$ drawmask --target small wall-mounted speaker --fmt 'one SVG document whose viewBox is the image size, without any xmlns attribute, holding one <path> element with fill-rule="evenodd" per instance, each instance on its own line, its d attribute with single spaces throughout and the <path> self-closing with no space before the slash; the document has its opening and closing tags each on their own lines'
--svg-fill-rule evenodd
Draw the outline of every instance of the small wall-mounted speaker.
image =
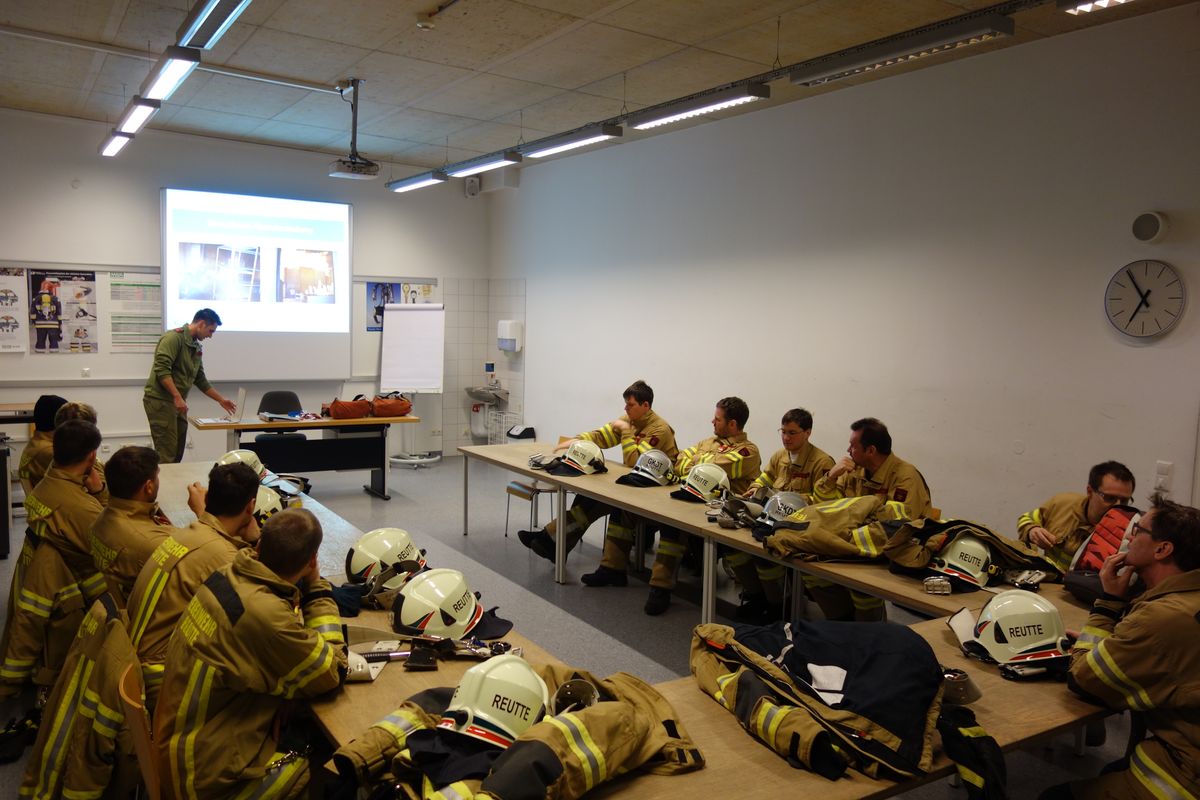
<svg viewBox="0 0 1200 800">
<path fill-rule="evenodd" d="M 468 198 L 475 198 L 479 196 L 481 191 L 481 180 L 479 175 L 469 176 L 464 179 L 464 195 Z"/>
<path fill-rule="evenodd" d="M 1168 228 L 1168 220 L 1165 214 L 1150 211 L 1137 216 L 1132 225 L 1132 233 L 1136 240 L 1145 243 L 1155 243 L 1162 240 L 1165 236 Z"/>
</svg>

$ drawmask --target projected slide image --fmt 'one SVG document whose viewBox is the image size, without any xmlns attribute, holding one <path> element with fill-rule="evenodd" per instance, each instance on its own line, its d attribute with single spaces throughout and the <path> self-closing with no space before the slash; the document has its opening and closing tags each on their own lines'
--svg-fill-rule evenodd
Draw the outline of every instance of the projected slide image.
<svg viewBox="0 0 1200 800">
<path fill-rule="evenodd" d="M 178 251 L 180 264 L 178 298 L 189 300 L 257 302 L 261 299 L 262 265 L 260 247 L 235 247 L 227 245 L 192 242 L 180 242 Z"/>
<path fill-rule="evenodd" d="M 334 252 L 326 250 L 285 249 L 281 249 L 277 299 L 281 302 L 299 302 L 333 304 L 336 300 L 334 261 Z"/>
</svg>

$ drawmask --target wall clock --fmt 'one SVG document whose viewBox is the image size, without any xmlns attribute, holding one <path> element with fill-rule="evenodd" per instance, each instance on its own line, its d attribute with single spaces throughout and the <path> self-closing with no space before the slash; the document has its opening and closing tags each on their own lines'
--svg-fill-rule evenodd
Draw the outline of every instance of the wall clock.
<svg viewBox="0 0 1200 800">
<path fill-rule="evenodd" d="M 1186 294 L 1183 282 L 1175 268 L 1164 262 L 1156 260 L 1139 260 L 1120 268 L 1109 281 L 1104 300 L 1105 312 L 1110 323 L 1123 334 L 1140 339 L 1160 336 L 1168 332 L 1182 317 L 1186 301 Z"/>
</svg>

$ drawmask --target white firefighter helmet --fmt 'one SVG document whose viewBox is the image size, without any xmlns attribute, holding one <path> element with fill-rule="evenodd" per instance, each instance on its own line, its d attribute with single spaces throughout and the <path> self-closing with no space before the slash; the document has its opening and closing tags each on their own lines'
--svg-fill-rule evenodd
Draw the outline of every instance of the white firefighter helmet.
<svg viewBox="0 0 1200 800">
<path fill-rule="evenodd" d="M 602 466 L 604 462 L 604 457 L 600 447 L 593 442 L 581 439 L 573 442 L 567 449 L 563 457 L 563 461 L 584 474 L 592 474 L 598 471 L 597 463 Z"/>
<path fill-rule="evenodd" d="M 801 493 L 790 491 L 781 491 L 771 496 L 765 504 L 763 514 L 765 522 L 784 520 L 808 505 Z"/>
<path fill-rule="evenodd" d="M 708 463 L 703 463 L 691 468 L 685 481 L 684 489 L 704 501 L 718 499 L 722 492 L 729 491 L 729 482 L 725 471 L 718 466 Z"/>
<path fill-rule="evenodd" d="M 252 468 L 261 481 L 267 474 L 267 471 L 258 455 L 253 451 L 246 449 L 236 449 L 229 451 L 218 459 L 217 465 L 225 465 L 237 463 L 244 463 Z"/>
<path fill-rule="evenodd" d="M 1034 663 L 1069 655 L 1070 646 L 1059 611 L 1050 601 L 1029 591 L 1014 589 L 995 594 L 983 608 L 974 627 L 974 643 L 983 648 L 991 659 L 1002 665 L 1016 663 Z"/>
<path fill-rule="evenodd" d="M 970 534 L 961 534 L 947 545 L 930 560 L 930 567 L 935 571 L 960 580 L 970 585 L 978 587 L 986 586 L 990 575 L 991 555 L 990 549 L 982 539 Z"/>
<path fill-rule="evenodd" d="M 404 563 L 408 568 L 397 569 L 397 574 L 383 583 L 382 590 L 398 590 L 416 571 L 425 566 L 426 562 L 423 554 L 412 541 L 407 531 L 392 526 L 372 530 L 362 535 L 346 554 L 346 576 L 350 583 L 370 583 L 390 567 Z"/>
<path fill-rule="evenodd" d="M 254 516 L 260 526 L 266 522 L 269 518 L 283 509 L 283 505 L 279 494 L 274 490 L 262 485 L 258 485 Z"/>
<path fill-rule="evenodd" d="M 393 630 L 412 635 L 430 635 L 459 640 L 475 627 L 484 614 L 462 573 L 454 569 L 438 568 L 420 573 L 404 584 L 393 603 Z"/>
<path fill-rule="evenodd" d="M 549 703 L 548 690 L 543 680 L 524 659 L 515 655 L 507 654 L 493 657 L 468 669 L 464 674 L 438 726 L 505 748 L 541 718 Z"/>
<path fill-rule="evenodd" d="M 663 451 L 655 449 L 641 454 L 631 472 L 644 477 L 661 486 L 669 485 L 672 478 L 672 461 Z"/>
</svg>

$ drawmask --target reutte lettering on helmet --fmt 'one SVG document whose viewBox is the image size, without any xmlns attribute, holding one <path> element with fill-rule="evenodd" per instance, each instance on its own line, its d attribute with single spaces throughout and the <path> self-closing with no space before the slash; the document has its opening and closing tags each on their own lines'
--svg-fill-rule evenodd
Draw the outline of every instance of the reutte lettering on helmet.
<svg viewBox="0 0 1200 800">
<path fill-rule="evenodd" d="M 1008 636 L 1014 638 L 1024 638 L 1030 636 L 1041 636 L 1046 635 L 1042 624 L 1028 624 L 1011 626 L 1007 630 Z"/>
<path fill-rule="evenodd" d="M 500 694 L 495 694 L 492 701 L 492 707 L 518 717 L 523 721 L 528 721 L 530 717 L 531 708 L 527 705 L 518 701 L 513 698 L 504 696 Z"/>
<path fill-rule="evenodd" d="M 454 612 L 459 612 L 466 608 L 472 598 L 471 592 L 468 588 L 461 597 L 454 603 L 453 608 Z"/>
</svg>

